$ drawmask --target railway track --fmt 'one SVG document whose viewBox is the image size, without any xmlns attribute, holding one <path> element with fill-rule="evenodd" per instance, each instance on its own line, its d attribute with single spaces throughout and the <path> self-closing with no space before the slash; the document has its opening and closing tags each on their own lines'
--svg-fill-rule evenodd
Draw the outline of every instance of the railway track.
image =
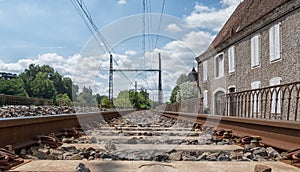
<svg viewBox="0 0 300 172">
<path fill-rule="evenodd" d="M 203 126 L 199 116 L 195 118 L 190 114 L 163 113 L 156 111 L 140 111 L 136 112 L 128 111 L 122 112 L 113 112 L 70 115 L 35 118 L 14 119 L 1 121 L 0 133 L 5 135 L 1 138 L 1 146 L 15 151 L 22 159 L 17 167 L 9 167 L 11 171 L 89 171 L 127 171 L 224 171 L 241 171 L 241 167 L 245 171 L 252 171 L 259 168 L 270 168 L 274 171 L 300 171 L 299 168 L 280 162 L 282 155 L 271 147 L 265 146 L 259 146 L 259 141 L 250 137 L 242 139 L 236 136 L 235 128 L 231 130 L 223 130 L 230 128 L 219 121 L 219 127 L 217 131 L 207 123 Z M 80 124 L 82 128 L 76 129 Z M 264 137 L 262 137 L 262 143 L 264 143 Z"/>
<path fill-rule="evenodd" d="M 177 112 L 160 112 L 165 116 L 173 118 L 178 118 L 199 123 L 208 126 L 212 126 L 217 128 L 215 129 L 231 129 L 234 135 L 241 137 L 246 136 L 260 136 L 264 144 L 284 150 L 291 151 L 300 148 L 300 123 L 297 121 L 282 121 L 259 119 L 244 118 L 223 116 L 211 116 L 203 114 L 197 114 Z"/>
</svg>

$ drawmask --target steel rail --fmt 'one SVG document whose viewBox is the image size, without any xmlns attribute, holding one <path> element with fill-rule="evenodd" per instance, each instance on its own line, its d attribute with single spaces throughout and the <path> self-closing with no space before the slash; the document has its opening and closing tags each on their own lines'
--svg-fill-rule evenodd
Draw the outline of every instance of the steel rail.
<svg viewBox="0 0 300 172">
<path fill-rule="evenodd" d="M 125 110 L 123 111 L 109 111 L 105 112 L 85 113 L 74 114 L 58 115 L 39 116 L 31 117 L 7 118 L 0 119 L 0 147 L 4 147 L 11 144 L 13 149 L 17 149 L 25 147 L 36 142 L 34 138 L 39 135 L 46 135 L 50 133 L 61 133 L 62 129 L 66 129 L 75 127 L 79 127 L 83 124 L 103 120 L 109 121 L 113 118 L 117 118 L 127 114 L 133 110 Z"/>
<path fill-rule="evenodd" d="M 294 121 L 283 121 L 255 119 L 243 118 L 237 117 L 219 116 L 215 116 L 204 114 L 182 113 L 183 112 L 158 111 L 164 116 L 186 120 L 195 122 L 200 123 L 206 126 L 212 126 L 218 129 L 231 129 L 234 135 L 241 137 L 244 136 L 261 136 L 263 144 L 278 148 L 284 150 L 291 151 L 300 148 L 300 122 Z"/>
</svg>

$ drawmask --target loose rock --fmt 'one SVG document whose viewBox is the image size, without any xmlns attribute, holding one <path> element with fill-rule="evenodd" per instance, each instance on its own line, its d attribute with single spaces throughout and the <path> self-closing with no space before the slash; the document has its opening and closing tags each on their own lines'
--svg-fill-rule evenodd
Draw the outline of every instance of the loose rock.
<svg viewBox="0 0 300 172">
<path fill-rule="evenodd" d="M 76 171 L 79 172 L 91 172 L 89 168 L 84 164 L 83 163 L 79 163 L 77 167 L 76 166 Z"/>
<path fill-rule="evenodd" d="M 256 165 L 254 169 L 254 172 L 272 172 L 272 168 L 266 165 Z"/>
</svg>

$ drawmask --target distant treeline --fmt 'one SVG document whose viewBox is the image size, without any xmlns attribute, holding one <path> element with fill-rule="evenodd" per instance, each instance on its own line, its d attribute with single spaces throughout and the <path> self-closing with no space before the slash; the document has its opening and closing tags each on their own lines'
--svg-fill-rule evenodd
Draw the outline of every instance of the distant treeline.
<svg viewBox="0 0 300 172">
<path fill-rule="evenodd" d="M 99 94 L 93 95 L 91 88 L 84 87 L 81 93 L 78 94 L 79 87 L 73 83 L 72 78 L 65 77 L 48 65 L 41 66 L 34 64 L 30 64 L 28 68 L 23 71 L 18 77 L 9 79 L 7 78 L 0 78 L 0 94 L 22 96 L 34 98 L 47 99 L 52 99 L 56 105 L 66 105 L 68 106 L 73 105 L 73 102 L 83 105 L 99 104 L 101 99 Z"/>
</svg>

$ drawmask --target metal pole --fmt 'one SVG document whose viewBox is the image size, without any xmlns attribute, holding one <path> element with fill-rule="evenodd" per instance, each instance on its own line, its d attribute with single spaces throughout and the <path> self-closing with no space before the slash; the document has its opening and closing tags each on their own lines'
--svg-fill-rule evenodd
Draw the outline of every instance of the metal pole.
<svg viewBox="0 0 300 172">
<path fill-rule="evenodd" d="M 159 52 L 159 76 L 158 81 L 159 79 L 158 84 L 158 94 L 159 104 L 162 104 L 162 98 L 163 100 L 162 93 L 162 84 L 161 69 L 161 55 Z"/>
<path fill-rule="evenodd" d="M 112 103 L 113 101 L 113 57 L 111 53 L 110 55 L 110 63 L 109 78 L 109 99 Z"/>
</svg>

